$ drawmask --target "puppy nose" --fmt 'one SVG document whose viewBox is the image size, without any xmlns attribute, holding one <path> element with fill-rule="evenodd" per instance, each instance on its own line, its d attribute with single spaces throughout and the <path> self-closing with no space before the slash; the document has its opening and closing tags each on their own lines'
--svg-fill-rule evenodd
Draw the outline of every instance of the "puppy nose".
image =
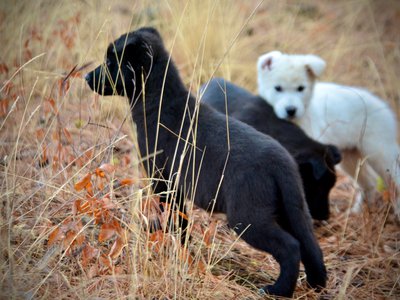
<svg viewBox="0 0 400 300">
<path fill-rule="evenodd" d="M 295 106 L 288 106 L 287 108 L 286 106 L 286 111 L 288 116 L 290 117 L 294 117 L 297 110 Z"/>
</svg>

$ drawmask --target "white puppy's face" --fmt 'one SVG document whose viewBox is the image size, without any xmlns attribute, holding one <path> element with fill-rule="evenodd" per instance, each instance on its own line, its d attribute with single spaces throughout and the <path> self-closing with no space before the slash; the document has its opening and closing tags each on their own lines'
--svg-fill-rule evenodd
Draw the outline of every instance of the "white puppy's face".
<svg viewBox="0 0 400 300">
<path fill-rule="evenodd" d="M 272 105 L 276 114 L 280 118 L 288 119 L 301 118 L 308 106 L 312 95 L 315 79 L 323 73 L 326 64 L 322 59 L 314 55 L 288 55 L 277 51 L 273 51 L 259 57 L 257 65 L 258 77 L 258 88 L 260 96 L 265 99 L 268 103 Z"/>
</svg>

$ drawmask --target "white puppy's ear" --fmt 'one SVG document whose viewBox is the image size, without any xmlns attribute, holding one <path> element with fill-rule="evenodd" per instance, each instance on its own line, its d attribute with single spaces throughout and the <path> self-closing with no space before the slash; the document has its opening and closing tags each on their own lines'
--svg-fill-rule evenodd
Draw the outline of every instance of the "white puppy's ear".
<svg viewBox="0 0 400 300">
<path fill-rule="evenodd" d="M 326 66 L 326 62 L 321 58 L 319 56 L 313 55 L 306 55 L 305 58 L 305 66 L 308 73 L 314 77 L 320 77 L 324 71 Z"/>
<path fill-rule="evenodd" d="M 265 54 L 259 57 L 258 60 L 257 64 L 258 70 L 265 70 L 267 67 L 270 71 L 272 66 L 273 60 L 274 60 L 282 55 L 283 54 L 279 51 L 272 51 L 270 52 Z"/>
</svg>

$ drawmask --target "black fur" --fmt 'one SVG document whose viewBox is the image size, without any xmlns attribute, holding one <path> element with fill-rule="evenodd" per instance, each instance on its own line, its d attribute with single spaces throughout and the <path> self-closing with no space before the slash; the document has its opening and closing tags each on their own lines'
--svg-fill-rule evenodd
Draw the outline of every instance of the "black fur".
<svg viewBox="0 0 400 300">
<path fill-rule="evenodd" d="M 229 119 L 229 144 L 225 116 L 205 105 L 197 103 L 184 86 L 175 67 L 163 45 L 160 35 L 153 28 L 143 28 L 122 36 L 108 47 L 117 51 L 107 53 L 109 78 L 102 75 L 103 65 L 86 75 L 89 86 L 94 90 L 106 95 L 113 93 L 128 96 L 131 106 L 133 119 L 137 126 L 138 139 L 141 155 L 145 156 L 150 153 L 151 160 L 146 166 L 148 174 L 164 180 L 155 182 L 155 193 L 165 193 L 177 188 L 175 196 L 177 203 L 183 203 L 185 198 L 194 199 L 195 204 L 204 209 L 218 211 L 226 213 L 229 224 L 244 240 L 254 247 L 271 253 L 281 266 L 281 272 L 275 284 L 264 288 L 268 293 L 285 296 L 292 296 L 298 276 L 300 259 L 304 264 L 308 282 L 312 287 L 325 286 L 326 280 L 326 272 L 321 251 L 312 231 L 311 220 L 303 195 L 299 176 L 294 161 L 285 149 L 273 139 L 234 119 Z M 119 71 L 117 60 L 121 66 Z M 114 86 L 111 81 L 117 82 Z"/>
<path fill-rule="evenodd" d="M 246 90 L 236 85 L 221 78 L 216 78 L 201 87 L 203 93 L 201 101 L 210 105 L 217 110 L 235 118 L 250 125 L 259 131 L 269 135 L 281 143 L 289 152 L 297 162 L 302 179 L 307 203 L 312 217 L 318 220 L 327 220 L 330 214 L 329 207 L 329 193 L 336 181 L 336 175 L 334 166 L 341 161 L 341 155 L 339 149 L 335 146 L 322 144 L 308 137 L 304 131 L 299 127 L 291 122 L 278 118 L 275 114 L 272 107 L 264 100 L 260 97 L 252 94 Z"/>
</svg>

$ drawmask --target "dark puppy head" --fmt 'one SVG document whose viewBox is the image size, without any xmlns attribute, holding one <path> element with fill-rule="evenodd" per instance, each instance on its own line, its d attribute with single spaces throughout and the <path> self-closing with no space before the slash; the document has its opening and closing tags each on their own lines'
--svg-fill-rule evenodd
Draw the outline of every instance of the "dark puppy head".
<svg viewBox="0 0 400 300">
<path fill-rule="evenodd" d="M 142 82 L 145 81 L 152 68 L 153 63 L 159 58 L 165 51 L 160 34 L 154 28 L 148 27 L 144 27 L 137 30 L 123 35 L 108 46 L 106 55 L 105 62 L 89 73 L 84 77 L 92 90 L 102 95 L 111 95 L 115 94 L 132 98 L 141 91 Z"/>
<path fill-rule="evenodd" d="M 313 218 L 317 220 L 327 220 L 330 214 L 329 207 L 329 192 L 336 182 L 336 178 L 335 165 L 341 161 L 341 154 L 337 147 L 332 145 L 327 145 L 322 148 L 324 153 L 314 153 L 312 154 L 308 153 L 302 157 L 297 157 L 296 159 L 299 164 L 299 171 L 300 171 L 310 212 Z"/>
</svg>

